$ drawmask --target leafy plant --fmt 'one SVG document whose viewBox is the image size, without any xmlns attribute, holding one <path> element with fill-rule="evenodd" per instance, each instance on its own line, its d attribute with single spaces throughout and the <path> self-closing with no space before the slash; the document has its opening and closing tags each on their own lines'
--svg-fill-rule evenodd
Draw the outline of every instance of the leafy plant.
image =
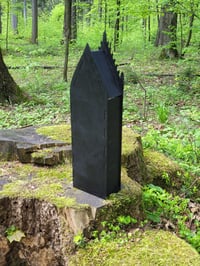
<svg viewBox="0 0 200 266">
<path fill-rule="evenodd" d="M 101 222 L 102 228 L 102 230 L 98 231 L 96 231 L 96 230 L 92 232 L 92 236 L 95 240 L 103 242 L 107 242 L 111 240 L 115 240 L 117 238 L 122 238 L 122 241 L 126 241 L 128 238 L 128 233 L 127 235 L 128 229 L 128 228 L 134 225 L 138 222 L 137 219 L 134 218 L 128 215 L 129 216 L 125 216 L 119 215 L 115 220 L 111 221 L 105 221 Z"/>
<path fill-rule="evenodd" d="M 10 227 L 6 229 L 5 234 L 6 232 L 6 236 L 9 242 L 12 243 L 13 241 L 17 241 L 17 242 L 21 241 L 22 238 L 26 236 L 25 235 L 22 231 L 18 229 L 13 225 L 10 226 Z"/>
<path fill-rule="evenodd" d="M 146 214 L 146 218 L 150 221 L 154 223 L 162 223 L 164 222 L 171 226 L 175 230 L 177 227 L 178 234 L 197 249 L 200 253 L 200 238 L 199 221 L 195 217 L 188 207 L 189 199 L 180 198 L 179 196 L 173 196 L 161 188 L 153 185 L 149 185 L 144 188 L 143 193 L 143 197 L 144 209 Z M 197 224 L 196 225 L 195 229 L 191 230 L 188 226 L 190 220 Z"/>
<path fill-rule="evenodd" d="M 76 234 L 73 239 L 73 241 L 77 247 L 84 248 L 86 244 L 86 239 L 83 234 L 84 233 L 78 233 L 80 234 Z"/>
<path fill-rule="evenodd" d="M 134 218 L 128 215 L 129 216 L 118 216 L 117 218 L 117 222 L 118 222 L 120 226 L 125 226 L 133 224 L 136 224 L 137 223 L 137 219 Z"/>
<path fill-rule="evenodd" d="M 158 105 L 157 109 L 157 113 L 158 119 L 160 123 L 166 123 L 168 119 L 169 115 L 169 111 L 167 107 L 166 108 L 165 104 L 162 103 Z"/>
</svg>

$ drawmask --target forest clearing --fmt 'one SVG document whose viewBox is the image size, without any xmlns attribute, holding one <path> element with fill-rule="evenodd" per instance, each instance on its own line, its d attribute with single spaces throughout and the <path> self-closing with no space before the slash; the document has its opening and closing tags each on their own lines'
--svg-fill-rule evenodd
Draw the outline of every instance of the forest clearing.
<svg viewBox="0 0 200 266">
<path fill-rule="evenodd" d="M 1 85 L 0 100 L 0 130 L 17 129 L 32 127 L 56 126 L 61 139 L 63 129 L 71 123 L 70 106 L 70 85 L 73 74 L 87 43 L 93 51 L 99 48 L 105 30 L 119 71 L 124 73 L 123 117 L 122 125 L 141 137 L 143 153 L 149 176 L 146 182 L 139 182 L 144 216 L 139 218 L 123 213 L 110 220 L 103 220 L 100 227 L 85 235 L 81 231 L 72 237 L 74 250 L 69 265 L 132 265 L 141 265 L 168 265 L 199 265 L 200 239 L 200 67 L 200 30 L 200 12 L 198 0 L 179 2 L 147 1 L 133 2 L 124 0 L 96 1 L 52 1 L 27 1 L 26 16 L 22 12 L 25 7 L 23 1 L 2 1 L 0 3 L 0 46 L 3 60 L 12 78 L 26 97 L 16 102 L 9 96 L 3 99 Z M 30 172 L 41 171 L 41 185 L 48 184 L 48 173 L 54 178 L 59 175 L 57 188 L 53 182 L 52 193 L 63 196 L 59 187 L 64 180 L 61 174 L 69 175 L 69 170 L 64 163 L 58 166 L 45 166 L 40 168 L 17 162 L 7 162 L 0 160 L 0 179 L 7 175 L 16 182 L 15 173 L 22 175 L 18 192 L 6 184 L 0 193 L 1 200 L 15 192 L 23 196 L 20 191 L 28 189 L 27 181 L 23 184 L 25 176 Z M 60 208 L 60 202 L 44 196 L 49 191 L 45 185 L 45 190 L 37 198 L 46 200 Z M 14 235 L 20 228 L 13 226 L 7 237 Z M 34 17 L 33 2 L 37 9 L 34 27 L 32 23 Z M 0 83 L 4 85 L 2 72 L 0 63 Z M 175 175 L 171 171 L 175 163 L 178 167 Z M 170 247 L 169 238 L 174 247 L 166 252 L 166 247 Z M 168 167 L 164 168 L 164 163 L 169 161 Z M 24 237 L 24 233 L 19 230 L 22 234 L 19 241 Z M 130 142 L 126 136 L 126 146 Z M 45 265 L 51 265 L 48 259 Z M 190 261 L 190 256 L 195 259 Z M 156 250 L 161 243 L 160 249 Z M 48 254 L 49 258 L 54 255 Z"/>
</svg>

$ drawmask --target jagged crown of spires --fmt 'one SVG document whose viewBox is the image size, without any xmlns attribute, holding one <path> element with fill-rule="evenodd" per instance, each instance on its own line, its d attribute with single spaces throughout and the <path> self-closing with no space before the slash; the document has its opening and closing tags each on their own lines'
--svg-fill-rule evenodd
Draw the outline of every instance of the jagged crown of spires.
<svg viewBox="0 0 200 266">
<path fill-rule="evenodd" d="M 119 73 L 121 72 L 117 70 L 117 65 L 115 63 L 115 58 L 114 60 L 113 55 L 111 51 L 110 45 L 107 40 L 107 36 L 105 31 L 104 30 L 103 37 L 103 38 L 101 42 L 101 47 L 100 45 L 99 50 L 103 51 L 106 55 L 112 67 L 112 69 L 115 74 L 115 75 L 118 79 L 118 81 L 119 81 L 122 88 L 123 90 L 124 77 L 123 73 Z"/>
</svg>

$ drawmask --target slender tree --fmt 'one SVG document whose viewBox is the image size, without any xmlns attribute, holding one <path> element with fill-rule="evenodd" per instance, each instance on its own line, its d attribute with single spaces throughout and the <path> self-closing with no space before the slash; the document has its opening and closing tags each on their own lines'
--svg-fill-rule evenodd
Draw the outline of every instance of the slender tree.
<svg viewBox="0 0 200 266">
<path fill-rule="evenodd" d="M 189 47 L 191 39 L 192 39 L 192 30 L 195 17 L 195 16 L 194 12 L 190 17 L 189 25 L 189 29 L 188 36 L 185 46 L 185 47 Z"/>
<path fill-rule="evenodd" d="M 2 34 L 2 7 L 0 2 L 0 34 Z"/>
<path fill-rule="evenodd" d="M 27 22 L 27 0 L 24 0 L 23 3 L 23 13 L 24 23 L 26 26 Z"/>
<path fill-rule="evenodd" d="M 114 31 L 114 50 L 115 52 L 117 45 L 118 47 L 119 42 L 119 38 L 120 26 L 120 8 L 121 2 L 120 0 L 116 0 L 117 8 L 116 13 L 116 17 Z"/>
<path fill-rule="evenodd" d="M 10 4 L 10 0 L 5 1 L 7 2 L 7 6 L 6 17 L 6 50 L 8 50 L 8 39 L 9 25 L 9 16 Z"/>
<path fill-rule="evenodd" d="M 18 18 L 17 14 L 16 10 L 17 12 L 16 4 L 16 0 L 12 0 L 11 11 L 11 23 L 14 34 L 18 34 Z"/>
<path fill-rule="evenodd" d="M 36 0 L 32 0 L 32 38 L 31 40 L 33 44 L 37 44 L 38 42 L 38 1 Z"/>
<path fill-rule="evenodd" d="M 72 0 L 72 7 L 71 22 L 71 32 L 70 39 L 73 41 L 75 41 L 77 37 L 77 6 L 76 4 L 77 0 Z"/>
<path fill-rule="evenodd" d="M 63 73 L 63 77 L 64 81 L 67 81 L 68 77 L 67 78 L 68 66 L 69 48 L 70 38 L 71 26 L 71 22 L 72 4 L 72 0 L 65 0 L 64 17 L 64 35 L 65 51 L 64 68 Z"/>
</svg>

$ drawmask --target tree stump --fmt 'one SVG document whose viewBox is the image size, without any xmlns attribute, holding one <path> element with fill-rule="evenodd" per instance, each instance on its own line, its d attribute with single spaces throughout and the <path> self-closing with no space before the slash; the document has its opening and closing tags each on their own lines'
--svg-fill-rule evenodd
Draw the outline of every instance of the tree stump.
<svg viewBox="0 0 200 266">
<path fill-rule="evenodd" d="M 28 99 L 27 95 L 25 95 L 16 83 L 10 74 L 7 67 L 4 62 L 1 49 L 0 50 L 0 103 L 4 103 L 6 102 L 10 104 L 22 102 L 24 100 Z"/>
</svg>

